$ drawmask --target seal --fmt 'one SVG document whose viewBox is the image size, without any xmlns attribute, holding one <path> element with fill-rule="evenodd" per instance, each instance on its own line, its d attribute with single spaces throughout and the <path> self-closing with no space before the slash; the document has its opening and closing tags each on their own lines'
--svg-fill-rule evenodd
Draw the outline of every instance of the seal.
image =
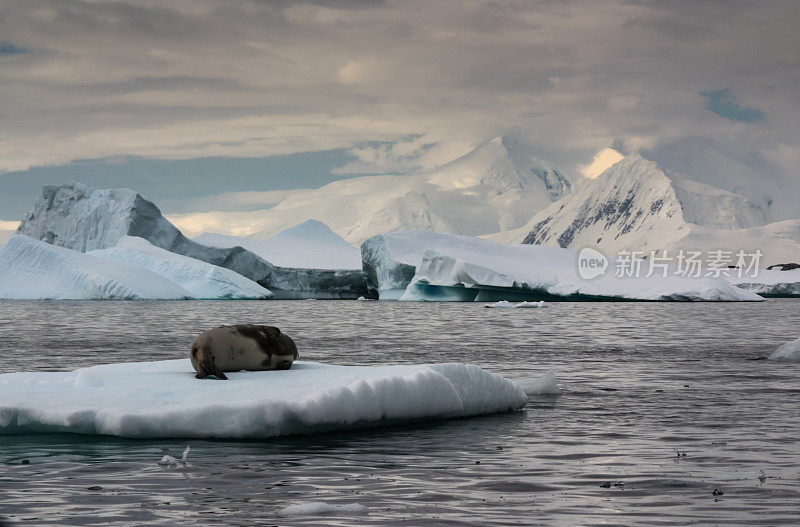
<svg viewBox="0 0 800 527">
<path fill-rule="evenodd" d="M 230 326 L 222 326 L 204 332 L 195 338 L 191 347 L 191 363 L 197 373 L 196 378 L 201 379 L 209 375 L 213 375 L 222 380 L 228 380 L 224 372 L 245 370 L 256 371 L 289 369 L 298 356 L 296 345 L 290 337 L 282 333 L 279 328 L 273 326 L 253 325 L 234 325 Z"/>
</svg>

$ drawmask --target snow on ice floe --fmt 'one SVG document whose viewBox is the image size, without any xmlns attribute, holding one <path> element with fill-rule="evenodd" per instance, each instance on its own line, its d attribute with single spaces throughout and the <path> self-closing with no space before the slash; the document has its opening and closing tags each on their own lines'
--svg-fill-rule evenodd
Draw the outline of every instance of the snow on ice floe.
<svg viewBox="0 0 800 527">
<path fill-rule="evenodd" d="M 786 361 L 795 362 L 800 362 L 800 339 L 798 339 L 784 344 L 777 348 L 769 357 L 770 360 Z"/>
<path fill-rule="evenodd" d="M 362 515 L 369 514 L 369 507 L 356 503 L 340 505 L 335 505 L 324 502 L 307 502 L 290 506 L 280 509 L 277 513 L 278 516 L 286 517 L 303 516 L 339 515 Z"/>
<path fill-rule="evenodd" d="M 90 251 L 88 255 L 133 265 L 149 270 L 170 280 L 190 292 L 193 297 L 200 299 L 262 299 L 272 297 L 271 292 L 260 285 L 229 269 L 213 265 L 196 259 L 170 252 L 155 246 L 146 240 L 138 237 L 123 236 L 115 247 Z"/>
<path fill-rule="evenodd" d="M 513 298 L 533 300 L 537 297 L 698 301 L 759 301 L 764 299 L 754 293 L 735 287 L 722 278 L 697 278 L 678 275 L 672 269 L 666 277 L 656 274 L 649 276 L 644 272 L 632 277 L 616 276 L 617 263 L 615 257 L 607 257 L 608 267 L 606 273 L 591 279 L 583 279 L 578 272 L 578 251 L 539 245 L 505 245 L 474 237 L 436 233 L 428 231 L 404 231 L 375 236 L 362 245 L 362 257 L 369 284 L 382 298 L 415 301 L 489 301 Z"/>
<path fill-rule="evenodd" d="M 512 303 L 506 300 L 502 300 L 492 304 L 487 304 L 483 307 L 490 308 L 543 308 L 548 307 L 545 301 L 531 302 L 524 301 L 517 303 Z"/>
<path fill-rule="evenodd" d="M 266 239 L 258 239 L 212 233 L 204 233 L 192 240 L 207 246 L 226 248 L 240 246 L 254 253 L 275 265 L 282 267 L 288 267 L 318 269 L 361 269 L 361 254 L 358 248 L 348 243 L 325 224 L 316 220 L 308 220 L 300 224 L 280 232 Z"/>
<path fill-rule="evenodd" d="M 25 372 L 0 375 L 0 434 L 67 432 L 153 438 L 181 437 L 192 438 L 258 438 L 346 429 L 387 423 L 478 415 L 520 409 L 527 400 L 524 386 L 470 364 L 453 363 L 420 365 L 364 366 L 340 366 L 298 361 L 290 370 L 228 373 L 230 380 L 196 379 L 189 359 L 177 360 L 100 365 L 71 372 Z"/>
<path fill-rule="evenodd" d="M 192 294 L 184 288 L 160 275 L 137 266 L 112 261 L 42 242 L 24 235 L 14 235 L 0 250 L 0 299 L 71 299 L 84 300 L 107 299 L 182 299 L 191 298 Z"/>
</svg>

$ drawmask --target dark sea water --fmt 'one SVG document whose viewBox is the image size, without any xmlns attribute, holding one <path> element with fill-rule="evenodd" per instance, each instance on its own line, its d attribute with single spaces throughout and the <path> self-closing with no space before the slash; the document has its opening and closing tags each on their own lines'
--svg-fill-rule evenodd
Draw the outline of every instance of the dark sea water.
<svg viewBox="0 0 800 527">
<path fill-rule="evenodd" d="M 302 359 L 344 364 L 368 364 L 464 361 L 510 377 L 536 377 L 555 367 L 563 395 L 532 397 L 522 412 L 398 427 L 260 441 L 134 440 L 72 435 L 0 436 L 0 517 L 11 525 L 608 525 L 800 525 L 800 365 L 753 360 L 800 336 L 800 300 L 772 300 L 762 303 L 552 303 L 548 309 L 484 309 L 482 304 L 423 304 L 340 301 L 192 302 L 0 302 L 0 372 L 69 370 L 98 363 L 183 358 L 197 332 L 225 323 L 267 323 L 277 325 L 296 339 Z M 279 517 L 280 508 L 313 501 L 365 505 L 369 515 Z M 192 447 L 187 468 L 162 468 L 156 463 L 165 452 L 178 457 L 187 443 Z"/>
</svg>

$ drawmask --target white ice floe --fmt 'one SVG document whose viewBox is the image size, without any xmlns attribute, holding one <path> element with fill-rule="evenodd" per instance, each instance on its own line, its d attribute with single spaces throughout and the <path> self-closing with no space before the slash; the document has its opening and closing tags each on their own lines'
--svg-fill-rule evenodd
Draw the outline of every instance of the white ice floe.
<svg viewBox="0 0 800 527">
<path fill-rule="evenodd" d="M 557 381 L 557 374 L 555 369 L 549 369 L 542 377 L 536 378 L 528 378 L 514 379 L 515 382 L 524 388 L 527 395 L 553 395 L 561 393 Z"/>
<path fill-rule="evenodd" d="M 322 222 L 315 220 L 309 220 L 291 227 L 265 239 L 250 238 L 212 233 L 204 233 L 193 240 L 207 246 L 226 248 L 241 246 L 275 265 L 282 267 L 325 269 L 361 269 L 361 257 L 360 250 L 347 242 Z"/>
<path fill-rule="evenodd" d="M 307 502 L 286 507 L 278 511 L 277 515 L 282 517 L 305 516 L 335 515 L 339 514 L 344 515 L 362 515 L 369 514 L 369 508 L 363 505 L 355 503 L 354 504 L 336 505 L 323 502 Z"/>
<path fill-rule="evenodd" d="M 798 339 L 784 344 L 777 348 L 769 357 L 770 360 L 788 361 L 795 362 L 800 362 L 800 339 Z"/>
<path fill-rule="evenodd" d="M 123 236 L 115 247 L 90 251 L 88 255 L 133 265 L 149 270 L 166 278 L 186 289 L 194 297 L 200 299 L 264 299 L 272 296 L 270 291 L 253 281 L 229 269 L 210 264 L 190 257 L 177 254 L 155 246 L 143 238 Z"/>
<path fill-rule="evenodd" d="M 181 286 L 149 270 L 136 266 L 88 255 L 80 252 L 39 241 L 24 235 L 14 235 L 0 250 L 0 299 L 73 299 L 84 300 L 107 299 L 181 299 L 192 298 L 192 294 Z"/>
<path fill-rule="evenodd" d="M 189 359 L 101 365 L 70 372 L 26 372 L 0 375 L 0 434 L 67 432 L 132 437 L 257 438 L 345 429 L 399 422 L 478 415 L 520 409 L 527 400 L 523 386 L 471 364 L 454 363 L 419 365 L 369 366 L 339 366 L 310 362 L 295 362 L 291 370 L 229 373 L 229 381 L 195 379 Z"/>
<path fill-rule="evenodd" d="M 700 301 L 763 301 L 757 294 L 733 286 L 721 278 L 681 276 L 675 268 L 669 268 L 665 277 L 659 268 L 649 274 L 647 261 L 640 261 L 638 273 L 632 263 L 631 273 L 617 273 L 618 266 L 626 270 L 625 263 L 619 264 L 615 258 L 594 254 L 605 259 L 606 270 L 595 278 L 585 279 L 579 273 L 579 251 L 536 245 L 507 245 L 467 236 L 443 234 L 426 231 L 403 231 L 376 236 L 366 241 L 362 247 L 364 266 L 371 287 L 377 290 L 382 299 L 397 299 L 413 301 L 486 301 L 547 295 L 564 298 Z"/>
<path fill-rule="evenodd" d="M 545 301 L 531 302 L 524 301 L 517 303 L 512 303 L 506 300 L 502 300 L 492 304 L 487 304 L 483 307 L 490 308 L 543 308 L 548 307 Z"/>
<path fill-rule="evenodd" d="M 180 459 L 176 459 L 175 457 L 169 455 L 165 455 L 157 462 L 161 466 L 165 466 L 174 467 L 180 465 L 178 464 L 185 466 L 187 462 L 187 457 L 190 451 L 190 446 L 187 446 L 184 450 Z"/>
</svg>

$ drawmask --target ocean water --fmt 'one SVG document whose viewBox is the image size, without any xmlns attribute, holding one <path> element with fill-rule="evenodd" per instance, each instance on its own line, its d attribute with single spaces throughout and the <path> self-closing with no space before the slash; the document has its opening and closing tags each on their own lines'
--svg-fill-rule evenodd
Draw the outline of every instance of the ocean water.
<svg viewBox="0 0 800 527">
<path fill-rule="evenodd" d="M 277 325 L 296 340 L 302 358 L 341 364 L 367 364 L 463 361 L 512 377 L 536 377 L 555 367 L 563 394 L 533 397 L 521 412 L 397 427 L 259 441 L 138 440 L 70 435 L 0 436 L 0 519 L 10 525 L 653 525 L 780 525 L 800 522 L 800 365 L 758 360 L 784 342 L 800 337 L 800 300 L 775 300 L 759 303 L 551 303 L 547 309 L 484 309 L 481 304 L 459 304 L 322 301 L 210 302 L 0 302 L 0 371 L 62 371 L 100 363 L 185 358 L 192 338 L 202 330 L 226 323 L 265 323 Z M 346 512 L 323 516 L 280 516 L 284 507 L 318 501 L 334 505 L 361 504 L 369 514 Z M 178 457 L 188 443 L 192 448 L 186 468 L 162 468 L 156 462 L 166 453 Z"/>
</svg>

